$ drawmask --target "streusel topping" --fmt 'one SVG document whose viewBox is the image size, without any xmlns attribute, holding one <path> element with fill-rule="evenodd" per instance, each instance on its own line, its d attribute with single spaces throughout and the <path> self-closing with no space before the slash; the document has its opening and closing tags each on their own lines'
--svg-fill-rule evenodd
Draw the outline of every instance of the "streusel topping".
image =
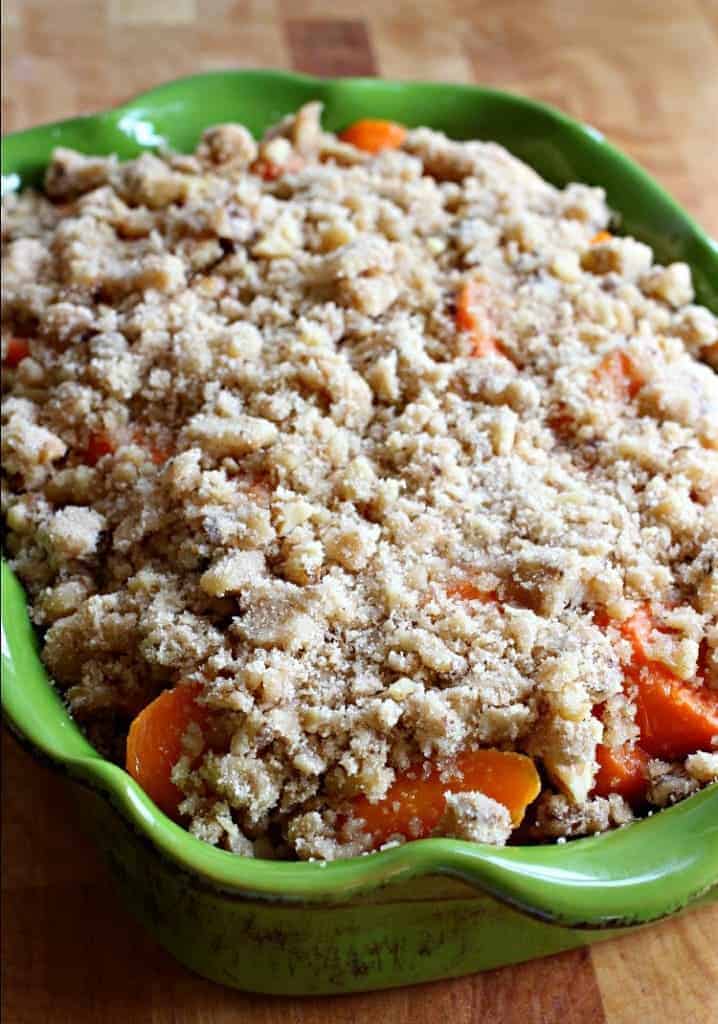
<svg viewBox="0 0 718 1024">
<path fill-rule="evenodd" d="M 333 858 L 368 849 L 367 835 L 345 822 L 354 797 L 381 800 L 398 774 L 423 761 L 448 766 L 460 751 L 479 746 L 526 752 L 541 766 L 547 785 L 532 820 L 536 837 L 574 835 L 618 825 L 632 816 L 625 799 L 594 796 L 597 745 L 621 748 L 636 742 L 635 703 L 623 675 L 631 651 L 619 625 L 648 604 L 654 617 L 649 656 L 684 683 L 718 690 L 718 321 L 695 298 L 687 265 L 656 266 L 649 246 L 608 232 L 611 218 L 602 190 L 576 184 L 557 190 L 495 143 L 457 142 L 424 128 L 409 131 L 401 148 L 369 156 L 320 128 L 318 104 L 310 104 L 257 143 L 237 124 L 211 128 L 193 156 L 144 154 L 126 163 L 56 150 L 41 192 L 10 195 L 3 203 L 3 330 L 7 364 L 3 443 L 8 548 L 43 636 L 43 659 L 76 718 L 100 748 L 121 759 L 128 724 L 161 690 L 198 683 L 209 724 L 185 738 L 185 754 L 173 772 L 192 832 L 245 855 Z M 448 800 L 444 833 L 504 843 L 511 829 L 505 808 L 480 793 Z M 716 778 L 716 750 L 708 749 L 679 762 L 651 761 L 649 798 L 660 807 Z M 471 321 L 461 312 L 470 293 Z"/>
</svg>

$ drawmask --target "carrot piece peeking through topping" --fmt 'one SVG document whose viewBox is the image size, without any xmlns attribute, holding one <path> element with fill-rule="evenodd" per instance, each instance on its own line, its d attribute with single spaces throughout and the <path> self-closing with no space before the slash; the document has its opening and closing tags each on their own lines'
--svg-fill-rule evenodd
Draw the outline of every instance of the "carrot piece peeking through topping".
<svg viewBox="0 0 718 1024">
<path fill-rule="evenodd" d="M 599 767 L 595 780 L 594 793 L 599 796 L 606 797 L 613 793 L 621 795 L 631 804 L 640 803 L 645 797 L 647 785 L 647 770 L 648 754 L 639 746 L 612 749 L 603 744 L 598 744 L 596 751 L 596 757 Z"/>
<path fill-rule="evenodd" d="M 464 579 L 450 582 L 446 588 L 446 593 L 448 597 L 455 597 L 465 601 L 479 600 L 484 603 L 490 603 L 497 600 L 497 595 L 496 591 L 486 591 L 481 589 L 474 583 L 470 580 Z"/>
<path fill-rule="evenodd" d="M 18 337 L 11 337 L 8 341 L 4 362 L 7 367 L 11 369 L 15 369 L 23 359 L 30 355 L 29 343 L 26 339 Z"/>
<path fill-rule="evenodd" d="M 503 354 L 502 347 L 494 336 L 493 326 L 488 308 L 489 293 L 488 288 L 483 282 L 472 279 L 464 282 L 457 295 L 455 321 L 457 330 L 470 333 L 472 348 L 471 353 L 472 357 L 483 357 L 494 354 Z"/>
<path fill-rule="evenodd" d="M 114 453 L 116 449 L 116 445 L 112 438 L 104 431 L 98 431 L 90 434 L 84 456 L 84 460 L 88 465 L 93 466 L 105 455 Z"/>
<path fill-rule="evenodd" d="M 620 624 L 621 633 L 632 645 L 632 660 L 624 674 L 626 687 L 635 692 L 636 720 L 640 734 L 640 746 L 648 755 L 670 760 L 681 759 L 700 750 L 712 750 L 718 747 L 718 692 L 701 684 L 700 675 L 696 682 L 683 682 L 661 663 L 650 657 L 649 638 L 655 627 L 649 605 L 643 605 L 629 618 Z"/>
<path fill-rule="evenodd" d="M 361 119 L 340 133 L 339 138 L 343 141 L 371 154 L 376 154 L 383 150 L 399 148 L 403 143 L 408 132 L 405 127 L 392 121 L 379 119 Z"/>
<path fill-rule="evenodd" d="M 648 645 L 651 634 L 654 630 L 655 626 L 651 610 L 649 604 L 643 604 L 629 617 L 620 624 L 620 630 L 623 636 L 631 642 L 633 663 L 641 665 L 649 665 L 653 663 L 648 652 Z"/>
<path fill-rule="evenodd" d="M 652 756 L 670 760 L 681 759 L 700 750 L 712 750 L 718 746 L 718 692 L 705 686 L 696 686 L 682 682 L 664 668 L 654 665 L 635 672 L 634 679 L 637 687 L 636 706 L 636 721 L 639 728 L 641 746 Z"/>
<path fill-rule="evenodd" d="M 638 369 L 628 354 L 619 350 L 615 350 L 603 358 L 596 369 L 595 374 L 596 378 L 611 394 L 614 399 L 625 402 L 633 399 L 643 386 L 644 380 Z"/>
<path fill-rule="evenodd" d="M 445 810 L 447 792 L 453 793 L 478 791 L 504 805 L 510 812 L 514 826 L 520 824 L 527 806 L 538 796 L 541 786 L 540 779 L 532 759 L 522 754 L 489 749 L 459 753 L 451 776 L 442 779 L 442 772 L 434 765 L 425 776 L 421 765 L 397 777 L 382 799 L 372 804 L 364 795 L 353 800 L 352 817 L 364 819 L 364 831 L 371 835 L 373 848 L 377 848 L 394 835 L 402 835 L 409 839 L 428 837 L 438 824 Z"/>
<path fill-rule="evenodd" d="M 202 729 L 207 713 L 206 708 L 195 701 L 202 688 L 198 685 L 181 685 L 162 693 L 139 713 L 132 722 L 128 733 L 126 756 L 126 769 L 142 788 L 167 815 L 174 817 L 184 794 L 172 783 L 171 774 L 173 768 L 183 754 L 183 737 L 194 723 Z"/>
</svg>

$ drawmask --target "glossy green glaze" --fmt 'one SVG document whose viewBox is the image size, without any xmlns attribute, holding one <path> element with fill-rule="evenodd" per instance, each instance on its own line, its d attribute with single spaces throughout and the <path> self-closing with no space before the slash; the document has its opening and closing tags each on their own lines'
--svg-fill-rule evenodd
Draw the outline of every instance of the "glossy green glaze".
<svg viewBox="0 0 718 1024">
<path fill-rule="evenodd" d="M 77 792 L 84 818 L 116 877 L 126 903 L 165 947 L 192 969 L 219 982 L 255 991 L 296 994 L 357 991 L 433 980 L 514 963 L 613 937 L 616 929 L 578 929 L 546 924 L 506 905 L 462 881 L 431 874 L 406 881 L 392 881 L 363 897 L 341 899 L 331 903 L 268 902 L 203 885 L 193 873 L 185 873 L 160 855 L 152 845 L 139 840 L 123 816 L 115 813 L 103 797 L 83 788 Z"/>
<path fill-rule="evenodd" d="M 69 773 L 86 821 L 113 869 L 127 901 L 156 937 L 186 965 L 218 981 L 258 991 L 301 993 L 370 989 L 456 975 L 535 957 L 606 937 L 612 928 L 642 924 L 718 894 L 718 787 L 713 787 L 670 810 L 614 833 L 557 846 L 496 849 L 450 840 L 426 840 L 371 856 L 327 865 L 247 860 L 200 843 L 160 813 L 124 771 L 100 758 L 72 722 L 44 674 L 20 585 L 3 565 L 3 705 L 8 722 L 25 741 Z M 109 113 L 33 129 L 5 139 L 2 184 L 11 188 L 37 182 L 55 144 L 68 145 L 89 153 L 116 153 L 125 157 L 161 143 L 191 150 L 206 124 L 239 119 L 258 132 L 311 97 L 325 101 L 325 125 L 334 129 L 367 114 L 391 117 L 409 124 L 428 123 L 457 137 L 494 138 L 558 184 L 577 179 L 605 186 L 623 229 L 652 244 L 661 260 L 685 259 L 692 265 L 701 300 L 718 312 L 718 248 L 650 178 L 593 131 L 545 107 L 502 93 L 474 87 L 356 80 L 323 81 L 277 72 L 221 72 L 169 83 Z"/>
</svg>

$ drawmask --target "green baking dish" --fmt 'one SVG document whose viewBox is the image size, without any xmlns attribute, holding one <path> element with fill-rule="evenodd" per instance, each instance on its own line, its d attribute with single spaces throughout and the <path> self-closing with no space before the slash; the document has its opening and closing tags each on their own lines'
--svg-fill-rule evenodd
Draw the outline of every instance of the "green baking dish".
<svg viewBox="0 0 718 1024">
<path fill-rule="evenodd" d="M 718 786 L 713 786 L 673 808 L 613 833 L 554 846 L 498 848 L 432 838 L 366 857 L 328 864 L 271 862 L 241 858 L 201 843 L 165 817 L 122 769 L 102 759 L 72 722 L 44 672 L 20 584 L 3 564 L 2 660 L 4 713 L 11 728 L 26 745 L 65 772 L 77 798 L 82 821 L 98 843 L 128 903 L 157 939 L 185 965 L 218 982 L 258 992 L 301 994 L 367 990 L 449 977 L 530 959 L 596 941 L 718 897 Z M 574 180 L 603 185 L 622 229 L 652 244 L 660 261 L 685 260 L 692 266 L 699 299 L 718 313 L 718 247 L 656 183 L 593 130 L 539 104 L 501 92 L 470 86 L 366 80 L 322 80 L 270 70 L 210 73 L 169 83 L 109 112 L 35 128 L 4 139 L 3 190 L 38 182 L 54 145 L 71 146 L 87 153 L 117 153 L 124 158 L 167 142 L 178 150 L 191 150 L 205 125 L 239 119 L 257 133 L 307 100 L 322 99 L 328 128 L 339 128 L 363 115 L 390 117 L 411 125 L 429 124 L 459 138 L 494 138 L 558 185 Z"/>
</svg>

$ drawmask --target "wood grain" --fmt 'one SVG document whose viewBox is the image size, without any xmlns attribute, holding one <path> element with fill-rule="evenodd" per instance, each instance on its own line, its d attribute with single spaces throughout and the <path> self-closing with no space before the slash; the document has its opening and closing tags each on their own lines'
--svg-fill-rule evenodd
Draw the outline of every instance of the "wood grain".
<svg viewBox="0 0 718 1024">
<path fill-rule="evenodd" d="M 709 908 L 647 930 L 636 937 L 629 936 L 592 948 L 592 958 L 608 1021 L 629 1019 L 626 1014 L 629 1007 L 640 1007 L 641 1014 L 635 1019 L 649 1022 L 669 1021 L 673 1024 L 684 1021 L 694 1024 L 715 1024 L 718 1019 L 718 910 Z M 681 1009 L 677 1016 L 670 1012 L 673 1007 Z"/>
<path fill-rule="evenodd" d="M 111 24 L 129 25 L 136 24 L 178 24 L 194 22 L 197 16 L 197 11 L 195 0 L 174 0 L 170 6 L 165 0 L 108 0 L 107 14 Z"/>
<path fill-rule="evenodd" d="M 8 130 L 104 108 L 171 77 L 225 67 L 278 66 L 322 74 L 382 74 L 390 78 L 473 81 L 510 88 L 556 104 L 593 124 L 646 166 L 714 235 L 718 235 L 718 194 L 715 187 L 718 98 L 718 0 L 607 0 L 589 5 L 567 0 L 435 0 L 430 4 L 345 0 L 64 0 L 7 0 L 3 7 L 4 129 Z M 5 1024 L 131 1024 L 150 1020 L 155 1024 L 353 1024 L 360 1022 L 415 1024 L 495 1022 L 499 1024 L 634 1024 L 714 1024 L 718 1019 L 718 908 L 708 909 L 593 948 L 464 979 L 384 993 L 326 999 L 272 999 L 233 992 L 195 978 L 180 967 L 126 916 L 90 843 L 77 832 L 61 781 L 9 741 L 3 740 L 2 1007 Z"/>
<path fill-rule="evenodd" d="M 362 20 L 310 19 L 306 20 L 287 20 L 286 28 L 292 65 L 295 70 L 328 77 L 347 76 L 370 76 L 378 74 L 366 26 Z"/>
</svg>

